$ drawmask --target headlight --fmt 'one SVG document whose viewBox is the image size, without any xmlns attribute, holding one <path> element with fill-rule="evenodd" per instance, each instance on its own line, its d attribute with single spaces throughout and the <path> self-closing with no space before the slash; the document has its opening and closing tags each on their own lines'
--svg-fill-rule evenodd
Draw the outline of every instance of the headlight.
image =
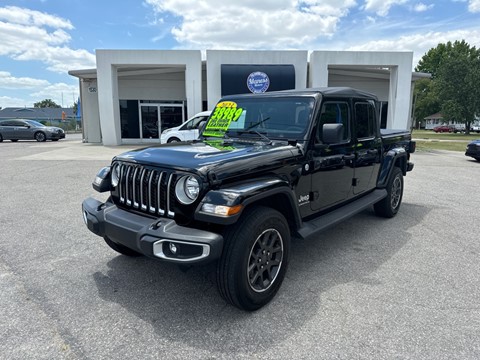
<svg viewBox="0 0 480 360">
<path fill-rule="evenodd" d="M 119 182 L 120 176 L 120 164 L 116 163 L 113 167 L 111 175 L 111 183 L 113 187 L 117 187 Z"/>
<path fill-rule="evenodd" d="M 200 190 L 200 186 L 198 180 L 193 176 L 184 176 L 180 178 L 176 184 L 175 190 L 176 196 L 179 202 L 185 205 L 191 204 L 198 198 Z"/>
<path fill-rule="evenodd" d="M 163 131 L 162 130 L 162 134 L 166 134 L 172 131 L 172 129 L 167 129 Z"/>
</svg>

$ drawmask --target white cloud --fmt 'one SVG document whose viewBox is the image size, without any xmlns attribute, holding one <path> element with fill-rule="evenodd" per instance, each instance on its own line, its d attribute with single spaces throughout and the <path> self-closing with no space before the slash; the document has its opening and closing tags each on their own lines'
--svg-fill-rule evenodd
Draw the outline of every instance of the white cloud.
<svg viewBox="0 0 480 360">
<path fill-rule="evenodd" d="M 304 47 L 321 37 L 328 38 L 335 34 L 338 21 L 348 14 L 349 9 L 357 5 L 355 0 L 345 0 L 341 1 L 331 0 L 266 0 L 262 1 L 252 0 L 234 0 L 227 2 L 220 0 L 212 0 L 208 2 L 199 2 L 195 0 L 146 0 L 160 17 L 172 14 L 177 17 L 181 18 L 181 23 L 171 30 L 172 35 L 184 47 L 203 48 L 216 49 L 214 48 L 231 49 L 238 48 L 288 49 Z"/>
<path fill-rule="evenodd" d="M 0 107 L 21 107 L 23 106 L 32 107 L 35 102 L 50 98 L 58 104 L 67 107 L 72 106 L 74 101 L 76 101 L 79 94 L 78 85 L 71 85 L 63 83 L 51 83 L 46 80 L 27 77 L 14 77 L 11 73 L 4 71 L 0 71 L 0 89 L 7 89 L 15 96 L 0 96 Z M 22 96 L 22 98 L 17 97 Z"/>
<path fill-rule="evenodd" d="M 72 30 L 73 26 L 70 21 L 57 16 L 19 7 L 8 6 L 0 9 L 0 56 L 8 56 L 16 60 L 21 60 L 25 61 L 34 60 L 44 62 L 49 70 L 62 73 L 68 70 L 95 67 L 95 55 L 86 50 L 80 49 L 75 50 L 68 47 L 71 37 L 65 30 Z"/>
<path fill-rule="evenodd" d="M 39 99 L 34 101 L 34 102 L 48 98 L 52 99 L 58 104 L 67 107 L 73 106 L 73 102 L 77 100 L 78 94 L 79 96 L 78 86 L 61 83 L 56 83 L 45 87 L 38 91 L 30 94 L 31 98 Z"/>
<path fill-rule="evenodd" d="M 70 21 L 56 16 L 29 9 L 12 6 L 7 6 L 0 9 L 0 20 L 6 21 L 10 23 L 25 25 L 46 26 L 54 28 L 61 28 L 72 29 L 74 28 Z"/>
<path fill-rule="evenodd" d="M 480 12 L 480 0 L 470 0 L 469 3 L 468 9 L 469 11 L 474 13 L 476 12 Z"/>
<path fill-rule="evenodd" d="M 432 48 L 434 48 L 440 43 L 445 43 L 449 41 L 455 42 L 454 41 L 463 39 L 472 46 L 480 47 L 480 30 L 466 30 L 455 30 L 447 32 L 435 32 L 431 31 L 426 33 L 422 33 L 400 37 L 395 39 L 372 41 L 362 44 L 353 46 L 347 49 L 353 51 L 414 51 L 413 66 L 416 66 L 418 62 L 425 53 Z"/>
<path fill-rule="evenodd" d="M 363 8 L 367 11 L 374 12 L 378 15 L 383 17 L 384 16 L 388 15 L 388 13 L 391 7 L 395 5 L 401 5 L 407 3 L 408 0 L 366 0 Z"/>
<path fill-rule="evenodd" d="M 17 98 L 6 96 L 0 96 L 0 108 L 15 107 L 33 107 L 33 103 L 29 100 L 28 100 Z"/>
<path fill-rule="evenodd" d="M 433 8 L 434 6 L 434 4 L 431 4 L 427 5 L 423 3 L 418 3 L 413 6 L 413 11 L 418 12 L 424 12 Z"/>
<path fill-rule="evenodd" d="M 48 86 L 50 84 L 47 80 L 30 78 L 28 77 L 23 77 L 17 78 L 13 76 L 8 72 L 4 71 L 0 71 L 0 88 L 9 89 L 31 89 Z"/>
</svg>

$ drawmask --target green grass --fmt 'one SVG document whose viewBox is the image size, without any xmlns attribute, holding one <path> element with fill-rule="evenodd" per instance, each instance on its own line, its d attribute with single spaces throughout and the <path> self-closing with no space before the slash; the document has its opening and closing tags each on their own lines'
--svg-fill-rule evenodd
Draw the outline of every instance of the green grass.
<svg viewBox="0 0 480 360">
<path fill-rule="evenodd" d="M 465 152 L 467 142 L 463 143 L 464 142 L 457 142 L 445 141 L 447 142 L 430 141 L 416 140 L 416 149 L 420 151 L 443 150 L 456 151 L 461 152 Z"/>
<path fill-rule="evenodd" d="M 472 133 L 474 134 L 467 135 L 460 133 L 436 133 L 431 130 L 414 130 L 411 137 L 416 140 L 417 149 L 421 151 L 440 150 L 444 150 L 464 152 L 468 143 L 475 139 L 480 139 L 480 134 Z"/>
<path fill-rule="evenodd" d="M 416 139 L 424 139 L 453 140 L 461 140 L 470 141 L 476 139 L 480 139 L 480 134 L 474 133 L 467 135 L 463 133 L 436 133 L 432 130 L 413 130 L 412 137 Z"/>
</svg>

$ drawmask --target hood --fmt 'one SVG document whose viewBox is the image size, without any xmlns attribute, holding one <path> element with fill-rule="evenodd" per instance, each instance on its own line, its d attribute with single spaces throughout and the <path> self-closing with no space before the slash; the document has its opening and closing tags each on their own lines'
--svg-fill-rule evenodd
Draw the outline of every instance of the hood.
<svg viewBox="0 0 480 360">
<path fill-rule="evenodd" d="M 126 161 L 165 168 L 170 168 L 182 171 L 195 172 L 205 175 L 212 170 L 219 179 L 260 170 L 266 170 L 280 166 L 288 159 L 298 155 L 300 151 L 296 146 L 281 142 L 269 144 L 260 142 L 256 143 L 230 142 L 226 144 L 222 141 L 217 140 L 199 142 L 163 144 L 158 146 L 139 149 L 127 152 L 116 157 L 116 160 Z"/>
</svg>

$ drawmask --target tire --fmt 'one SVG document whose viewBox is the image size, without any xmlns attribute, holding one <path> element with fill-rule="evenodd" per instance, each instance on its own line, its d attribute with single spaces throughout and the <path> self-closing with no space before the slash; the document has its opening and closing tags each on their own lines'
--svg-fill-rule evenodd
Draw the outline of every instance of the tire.
<svg viewBox="0 0 480 360">
<path fill-rule="evenodd" d="M 108 246 L 115 251 L 123 255 L 131 257 L 138 257 L 143 255 L 123 245 L 115 243 L 107 237 L 103 237 Z"/>
<path fill-rule="evenodd" d="M 1 134 L 0 135 L 0 142 L 3 142 L 3 138 Z"/>
<path fill-rule="evenodd" d="M 180 139 L 179 139 L 175 137 L 168 139 L 167 143 L 171 143 L 180 142 Z"/>
<path fill-rule="evenodd" d="M 11 142 L 16 142 L 19 140 L 17 139 L 11 139 Z"/>
<path fill-rule="evenodd" d="M 400 168 L 394 167 L 386 188 L 387 192 L 387 196 L 383 199 L 374 205 L 374 209 L 377 216 L 388 218 L 394 217 L 397 213 L 400 207 L 403 195 L 403 186 L 404 188 L 403 174 Z"/>
<path fill-rule="evenodd" d="M 237 223 L 226 230 L 224 234 L 225 243 L 222 256 L 217 265 L 217 285 L 220 293 L 227 302 L 243 310 L 252 311 L 257 310 L 272 300 L 281 286 L 287 270 L 290 242 L 290 233 L 288 224 L 284 216 L 279 212 L 273 209 L 265 207 L 253 207 L 245 212 Z"/>
<path fill-rule="evenodd" d="M 50 141 L 58 141 L 60 139 L 53 139 Z"/>
<path fill-rule="evenodd" d="M 45 133 L 44 133 L 40 131 L 34 134 L 34 137 L 37 142 L 44 142 L 46 141 L 46 137 Z"/>
</svg>

